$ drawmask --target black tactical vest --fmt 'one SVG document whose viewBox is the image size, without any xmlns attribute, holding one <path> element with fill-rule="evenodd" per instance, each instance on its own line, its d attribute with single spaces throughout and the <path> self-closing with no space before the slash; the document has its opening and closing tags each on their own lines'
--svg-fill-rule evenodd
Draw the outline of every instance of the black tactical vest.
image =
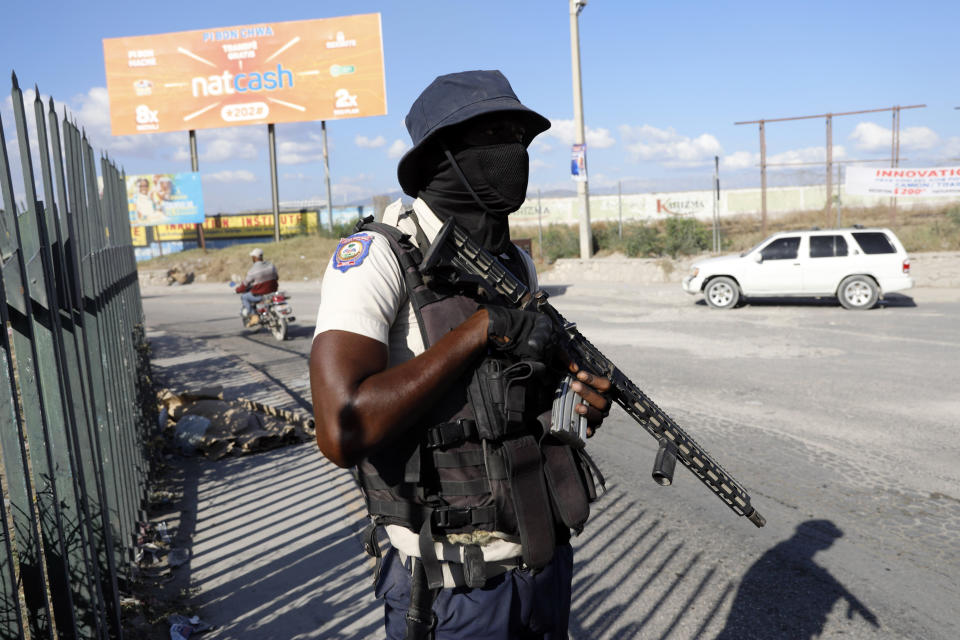
<svg viewBox="0 0 960 640">
<path fill-rule="evenodd" d="M 420 551 L 431 589 L 443 585 L 433 543 L 434 536 L 477 531 L 498 531 L 520 537 L 524 563 L 536 569 L 545 566 L 553 556 L 557 533 L 566 538 L 571 528 L 580 531 L 589 514 L 589 502 L 596 498 L 593 480 L 580 452 L 547 434 L 554 391 L 561 376 L 536 363 L 508 359 L 491 351 L 480 364 L 451 385 L 442 399 L 396 442 L 363 460 L 358 467 L 358 479 L 374 524 L 399 524 L 420 533 Z M 481 304 L 494 304 L 475 291 L 455 290 L 443 283 L 426 281 L 420 272 L 421 251 L 399 229 L 365 219 L 356 230 L 375 231 L 387 237 L 396 256 L 427 348 L 474 313 Z M 483 553 L 469 544 L 465 556 L 475 559 Z M 418 232 L 418 240 L 425 250 L 426 238 Z"/>
</svg>

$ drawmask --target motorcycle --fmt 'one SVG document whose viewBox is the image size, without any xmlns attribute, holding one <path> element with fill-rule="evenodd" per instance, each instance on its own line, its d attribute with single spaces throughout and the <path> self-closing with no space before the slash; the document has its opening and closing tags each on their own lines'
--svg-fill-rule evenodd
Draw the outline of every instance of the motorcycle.
<svg viewBox="0 0 960 640">
<path fill-rule="evenodd" d="M 251 316 L 246 316 L 240 311 L 244 329 L 256 329 L 267 328 L 276 340 L 283 341 L 287 337 L 288 323 L 295 321 L 294 312 L 288 301 L 291 297 L 285 292 L 279 291 L 271 294 L 264 294 L 259 302 L 255 303 L 252 316 L 258 318 L 255 324 L 248 323 Z"/>
</svg>

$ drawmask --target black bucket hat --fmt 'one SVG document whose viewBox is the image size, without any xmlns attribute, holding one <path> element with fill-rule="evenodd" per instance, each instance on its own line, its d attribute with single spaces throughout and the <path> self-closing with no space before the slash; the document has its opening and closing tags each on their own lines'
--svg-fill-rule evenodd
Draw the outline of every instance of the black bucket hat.
<svg viewBox="0 0 960 640">
<path fill-rule="evenodd" d="M 438 76 L 416 99 L 405 119 L 405 123 L 414 145 L 401 159 L 398 166 L 398 180 L 405 193 L 413 197 L 417 196 L 425 178 L 420 160 L 429 140 L 440 130 L 466 121 L 480 115 L 495 112 L 513 112 L 527 123 L 523 144 L 529 145 L 533 138 L 550 127 L 550 121 L 525 106 L 518 99 L 504 75 L 498 70 L 476 70 Z"/>
</svg>

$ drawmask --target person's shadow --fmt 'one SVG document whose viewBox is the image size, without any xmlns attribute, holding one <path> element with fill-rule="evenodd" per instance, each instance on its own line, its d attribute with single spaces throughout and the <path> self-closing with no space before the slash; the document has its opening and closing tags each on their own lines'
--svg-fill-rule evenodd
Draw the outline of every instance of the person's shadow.
<svg viewBox="0 0 960 640">
<path fill-rule="evenodd" d="M 838 599 L 846 600 L 848 619 L 857 613 L 875 628 L 880 626 L 875 615 L 826 570 L 814 562 L 814 554 L 829 547 L 844 533 L 830 520 L 809 520 L 799 524 L 793 536 L 770 549 L 750 567 L 742 579 L 724 628 L 715 640 L 778 639 L 803 640 L 816 637 L 822 637 L 826 620 Z"/>
</svg>

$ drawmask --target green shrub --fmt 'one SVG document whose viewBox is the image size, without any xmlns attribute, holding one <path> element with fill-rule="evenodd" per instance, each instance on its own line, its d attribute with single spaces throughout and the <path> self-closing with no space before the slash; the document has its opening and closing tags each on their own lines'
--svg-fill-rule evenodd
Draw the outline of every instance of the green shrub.
<svg viewBox="0 0 960 640">
<path fill-rule="evenodd" d="M 618 225 L 615 223 L 601 222 L 592 225 L 592 233 L 594 241 L 595 251 L 620 252 L 624 252 L 624 243 L 619 234 Z"/>
<path fill-rule="evenodd" d="M 699 253 L 709 248 L 710 244 L 710 232 L 706 225 L 697 221 L 696 219 L 677 216 L 671 216 L 665 220 L 665 238 L 663 250 L 675 259 L 678 254 L 689 255 Z"/>
<path fill-rule="evenodd" d="M 580 256 L 579 245 L 579 227 L 553 224 L 546 227 L 543 232 L 543 257 L 546 262 L 551 263 L 560 258 L 576 258 Z"/>
<path fill-rule="evenodd" d="M 631 223 L 623 226 L 623 252 L 630 257 L 649 257 L 663 255 L 663 239 L 657 227 L 647 225 L 643 223 Z"/>
</svg>

